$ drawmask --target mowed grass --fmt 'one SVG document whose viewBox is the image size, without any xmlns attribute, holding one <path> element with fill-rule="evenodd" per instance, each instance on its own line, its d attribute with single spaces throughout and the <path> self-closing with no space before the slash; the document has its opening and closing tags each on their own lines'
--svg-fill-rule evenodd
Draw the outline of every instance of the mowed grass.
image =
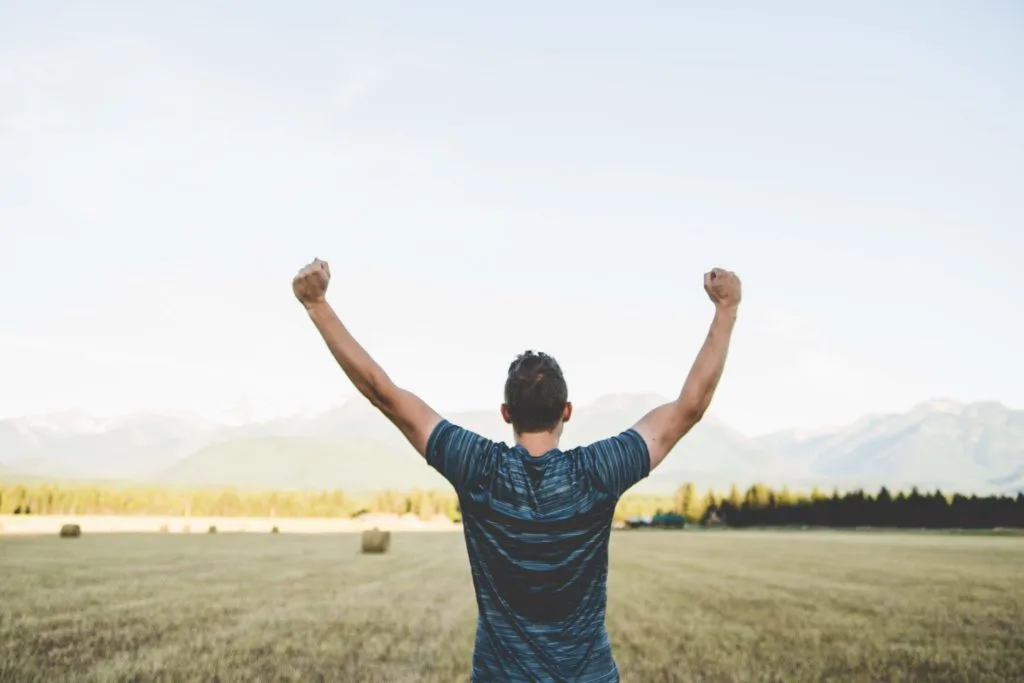
<svg viewBox="0 0 1024 683">
<path fill-rule="evenodd" d="M 0 537 L 0 681 L 467 681 L 477 610 L 461 533 L 397 533 L 387 556 L 361 556 L 358 535 L 85 535 L 79 539 Z M 1024 681 L 1024 538 L 903 533 L 626 531 L 613 533 L 608 626 L 623 681 Z"/>
</svg>

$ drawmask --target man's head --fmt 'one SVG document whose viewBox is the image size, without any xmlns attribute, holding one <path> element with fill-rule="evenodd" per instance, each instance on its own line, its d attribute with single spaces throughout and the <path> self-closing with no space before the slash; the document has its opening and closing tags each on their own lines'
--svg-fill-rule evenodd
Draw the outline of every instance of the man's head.
<svg viewBox="0 0 1024 683">
<path fill-rule="evenodd" d="M 504 403 L 501 409 L 504 420 L 512 425 L 516 434 L 557 431 L 570 418 L 572 407 L 568 400 L 567 385 L 561 370 L 555 359 L 543 353 L 528 350 L 518 356 L 509 367 L 504 393 Z"/>
</svg>

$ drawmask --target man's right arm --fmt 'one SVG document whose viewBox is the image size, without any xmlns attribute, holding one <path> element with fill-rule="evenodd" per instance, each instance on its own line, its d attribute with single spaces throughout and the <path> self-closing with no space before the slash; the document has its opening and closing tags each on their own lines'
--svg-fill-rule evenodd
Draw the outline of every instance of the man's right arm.
<svg viewBox="0 0 1024 683">
<path fill-rule="evenodd" d="M 361 394 L 365 397 L 397 427 L 420 454 L 425 456 L 428 438 L 443 418 L 413 392 L 398 387 L 362 346 L 354 338 L 326 300 L 326 292 L 330 278 L 330 268 L 324 260 L 316 259 L 298 272 L 293 281 L 293 293 L 303 305 L 339 366 Z"/>
<path fill-rule="evenodd" d="M 723 372 L 741 296 L 740 280 L 732 273 L 718 268 L 705 275 L 705 289 L 715 305 L 715 314 L 705 341 L 692 366 L 679 395 L 675 400 L 655 408 L 637 422 L 634 428 L 646 442 L 650 458 L 650 470 L 654 469 L 686 434 L 700 421 L 708 408 Z"/>
</svg>

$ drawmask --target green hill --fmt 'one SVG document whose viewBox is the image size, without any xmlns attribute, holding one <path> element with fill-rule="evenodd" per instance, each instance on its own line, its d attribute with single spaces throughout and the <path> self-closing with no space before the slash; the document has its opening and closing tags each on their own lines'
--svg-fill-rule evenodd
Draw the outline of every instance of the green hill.
<svg viewBox="0 0 1024 683">
<path fill-rule="evenodd" d="M 231 486 L 243 488 L 339 488 L 353 492 L 387 489 L 445 488 L 448 484 L 421 460 L 391 423 L 358 395 L 334 410 L 236 426 L 217 425 L 183 415 L 141 414 L 107 421 L 75 413 L 0 421 L 0 475 L 6 480 L 113 480 L 197 486 Z M 696 426 L 659 468 L 635 488 L 638 493 L 668 493 L 685 481 L 719 489 L 758 482 L 777 487 L 839 489 L 919 488 L 961 492 L 1012 491 L 1024 489 L 1024 413 L 995 403 L 958 404 L 948 401 L 931 401 L 903 414 L 869 415 L 845 427 L 811 433 L 783 432 L 750 439 L 709 416 Z M 650 394 L 608 396 L 577 406 L 562 438 L 565 449 L 623 432 L 665 398 Z M 494 440 L 510 442 L 513 434 L 493 409 L 445 413 L 449 420 Z"/>
<path fill-rule="evenodd" d="M 903 485 L 936 486 L 951 490 L 978 490 L 1015 489 L 1014 481 L 1024 473 L 1024 411 L 1011 410 L 1000 404 L 989 402 L 963 405 L 952 401 L 936 400 L 921 404 L 907 413 L 867 416 L 844 428 L 807 436 L 783 433 L 767 436 L 759 442 L 787 454 L 795 461 L 806 464 L 819 479 L 837 482 L 863 482 L 869 487 Z"/>
<path fill-rule="evenodd" d="M 117 419 L 103 420 L 72 412 L 34 418 L 0 421 L 0 457 L 8 468 L 37 479 L 138 479 L 159 472 L 208 443 L 227 428 L 194 417 L 170 414 L 140 413 Z"/>
<path fill-rule="evenodd" d="M 261 436 L 239 438 L 210 445 L 185 458 L 152 479 L 154 483 L 188 486 L 228 486 L 244 489 L 279 489 L 284 490 L 341 489 L 354 494 L 384 489 L 442 489 L 448 487 L 447 482 L 410 448 L 400 449 L 367 439 L 348 439 L 326 440 L 304 437 Z"/>
</svg>

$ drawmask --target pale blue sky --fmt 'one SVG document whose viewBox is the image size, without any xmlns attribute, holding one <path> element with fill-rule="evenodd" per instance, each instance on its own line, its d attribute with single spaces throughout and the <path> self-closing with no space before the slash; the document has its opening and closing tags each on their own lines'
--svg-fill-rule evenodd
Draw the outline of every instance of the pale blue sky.
<svg viewBox="0 0 1024 683">
<path fill-rule="evenodd" d="M 560 358 L 577 403 L 618 391 L 676 392 L 705 333 L 711 311 L 700 285 L 702 272 L 717 264 L 739 272 L 746 296 L 727 373 L 712 412 L 747 433 L 848 422 L 866 412 L 900 410 L 936 396 L 1024 405 L 1024 270 L 1024 10 L 1013 2 L 935 3 L 703 3 L 454 3 L 131 3 L 4 2 L 0 7 L 0 384 L 0 416 L 77 408 L 109 415 L 141 408 L 187 410 L 235 418 L 328 407 L 352 391 L 289 293 L 292 273 L 315 255 L 333 263 L 332 300 L 355 334 L 396 379 L 442 409 L 498 405 L 504 369 L 515 352 L 539 346 Z"/>
</svg>

